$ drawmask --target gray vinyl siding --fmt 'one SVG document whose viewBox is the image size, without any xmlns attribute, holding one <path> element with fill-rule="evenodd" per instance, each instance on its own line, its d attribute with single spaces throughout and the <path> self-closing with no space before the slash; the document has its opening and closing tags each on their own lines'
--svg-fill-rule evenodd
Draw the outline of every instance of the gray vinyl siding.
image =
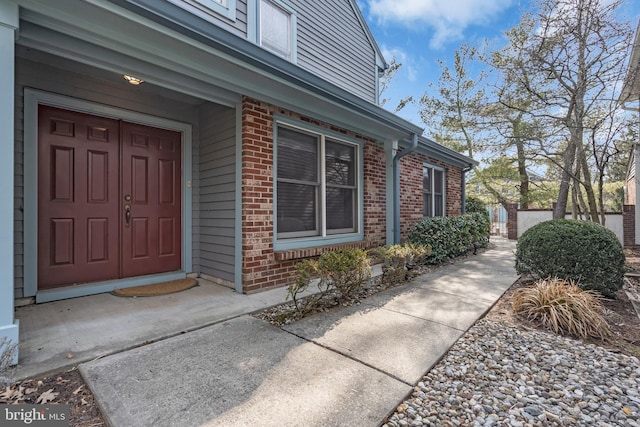
<svg viewBox="0 0 640 427">
<path fill-rule="evenodd" d="M 235 21 L 232 21 L 226 17 L 219 14 L 213 11 L 205 14 L 203 12 L 200 16 L 210 22 L 240 37 L 247 38 L 247 0 L 236 0 L 236 17 Z M 193 0 L 183 0 L 184 3 L 192 3 L 197 5 L 198 3 Z M 198 8 L 202 7 L 200 4 Z"/>
<path fill-rule="evenodd" d="M 135 89 L 125 83 L 121 83 L 118 76 L 112 74 L 114 81 L 96 78 L 51 66 L 43 63 L 17 58 L 16 64 L 15 113 L 15 208 L 14 219 L 15 298 L 23 297 L 24 258 L 23 239 L 23 179 L 24 163 L 23 122 L 24 88 L 27 87 L 73 97 L 125 109 L 166 118 L 191 124 L 194 142 L 199 138 L 197 106 L 191 104 L 192 99 L 182 99 L 182 95 L 174 94 L 181 101 Z M 197 271 L 197 260 L 194 256 L 193 271 Z M 194 246 L 198 240 L 195 232 L 193 236 Z"/>
<path fill-rule="evenodd" d="M 297 12 L 297 59 L 298 65 L 310 71 L 370 102 L 376 102 L 376 66 L 375 51 L 349 1 L 345 0 L 330 2 L 319 0 L 286 0 Z"/>
<path fill-rule="evenodd" d="M 247 36 L 247 0 L 236 0 L 236 20 L 232 24 L 227 20 L 221 20 L 220 25 L 229 27 L 230 31 L 244 38 L 248 37 Z"/>
<path fill-rule="evenodd" d="M 24 170 L 24 148 L 23 137 L 24 133 L 23 118 L 23 90 L 15 92 L 15 137 L 14 166 L 14 290 L 15 299 L 23 297 L 24 279 L 24 235 L 23 208 L 24 182 L 23 178 Z"/>
<path fill-rule="evenodd" d="M 236 203 L 235 180 L 236 157 L 235 110 L 212 104 L 206 104 L 200 108 L 200 121 L 202 125 L 200 138 L 199 157 L 199 195 L 200 271 L 205 274 L 231 282 L 234 282 L 235 246 L 235 207 Z"/>
</svg>

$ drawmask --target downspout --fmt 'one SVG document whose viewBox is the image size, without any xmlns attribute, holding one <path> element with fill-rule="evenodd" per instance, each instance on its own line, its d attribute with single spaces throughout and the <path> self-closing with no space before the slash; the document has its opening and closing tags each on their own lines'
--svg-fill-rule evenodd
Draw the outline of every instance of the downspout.
<svg viewBox="0 0 640 427">
<path fill-rule="evenodd" d="M 473 164 L 469 164 L 467 167 L 462 169 L 461 180 L 461 195 L 462 199 L 461 214 L 467 213 L 466 212 L 466 176 L 465 178 L 466 173 L 472 170 L 473 168 Z"/>
<path fill-rule="evenodd" d="M 400 244 L 400 173 L 399 162 L 402 157 L 410 154 L 418 148 L 418 135 L 414 133 L 411 134 L 412 145 L 408 148 L 394 155 L 393 162 L 394 192 L 393 191 L 394 223 L 394 244 Z"/>
</svg>

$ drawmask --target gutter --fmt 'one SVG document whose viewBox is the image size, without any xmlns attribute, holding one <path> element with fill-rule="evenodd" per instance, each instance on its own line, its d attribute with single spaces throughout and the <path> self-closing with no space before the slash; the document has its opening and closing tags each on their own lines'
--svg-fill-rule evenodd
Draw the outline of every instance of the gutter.
<svg viewBox="0 0 640 427">
<path fill-rule="evenodd" d="M 400 244 L 400 173 L 399 162 L 401 158 L 410 154 L 418 148 L 418 135 L 412 132 L 411 137 L 412 145 L 408 148 L 394 155 L 393 162 L 393 171 L 394 189 L 393 193 L 394 225 L 393 223 L 394 231 L 394 244 Z"/>
<path fill-rule="evenodd" d="M 107 0 L 111 3 L 172 30 L 228 55 L 227 61 L 241 61 L 237 65 L 247 68 L 248 64 L 272 78 L 276 77 L 298 88 L 302 88 L 333 103 L 347 108 L 364 117 L 373 118 L 381 124 L 402 133 L 409 132 L 421 133 L 424 129 L 350 92 L 295 64 L 274 54 L 251 42 L 209 22 L 170 2 L 159 2 L 155 0 Z"/>
</svg>

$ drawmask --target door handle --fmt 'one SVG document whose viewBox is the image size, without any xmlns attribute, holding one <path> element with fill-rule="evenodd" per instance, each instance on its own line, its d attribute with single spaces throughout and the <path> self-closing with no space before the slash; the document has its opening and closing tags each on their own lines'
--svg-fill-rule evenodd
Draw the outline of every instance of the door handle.
<svg viewBox="0 0 640 427">
<path fill-rule="evenodd" d="M 130 204 L 126 204 L 124 205 L 125 215 L 125 226 L 128 227 L 130 226 L 131 212 L 131 206 Z"/>
</svg>

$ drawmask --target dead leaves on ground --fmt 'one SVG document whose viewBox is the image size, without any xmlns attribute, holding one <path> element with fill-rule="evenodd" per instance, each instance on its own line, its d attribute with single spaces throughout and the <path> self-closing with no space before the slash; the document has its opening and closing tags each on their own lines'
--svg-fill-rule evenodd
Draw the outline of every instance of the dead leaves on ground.
<svg viewBox="0 0 640 427">
<path fill-rule="evenodd" d="M 49 389 L 43 393 L 39 396 L 36 402 L 38 404 L 46 404 L 52 402 L 54 402 L 59 393 L 53 392 L 53 389 Z"/>
<path fill-rule="evenodd" d="M 28 380 L 10 385 L 0 392 L 0 404 L 19 404 L 23 403 L 32 404 L 42 404 L 55 403 L 60 393 L 55 391 L 56 385 L 62 385 L 69 381 L 57 376 L 56 380 L 48 381 L 46 386 L 42 380 L 35 381 Z M 75 395 L 83 389 L 84 385 L 82 385 L 76 389 Z"/>
</svg>

